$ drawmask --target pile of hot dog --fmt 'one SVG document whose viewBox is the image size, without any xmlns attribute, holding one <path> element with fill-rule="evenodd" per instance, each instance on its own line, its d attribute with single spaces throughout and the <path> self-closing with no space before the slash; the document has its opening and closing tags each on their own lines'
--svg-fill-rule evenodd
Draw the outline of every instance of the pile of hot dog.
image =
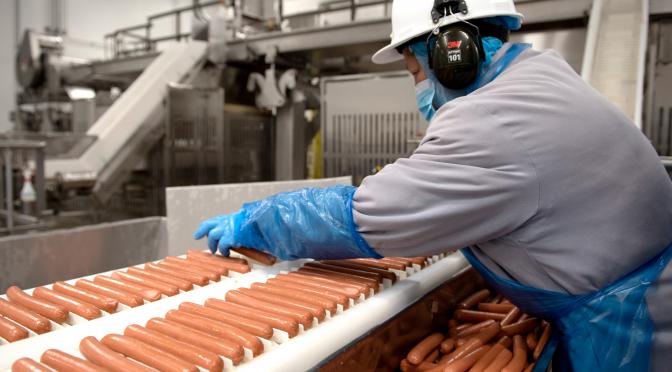
<svg viewBox="0 0 672 372">
<path fill-rule="evenodd" d="M 461 372 L 465 371 L 476 372 L 524 372 L 532 371 L 537 360 L 548 342 L 551 332 L 550 324 L 522 313 L 517 307 L 499 295 L 493 296 L 488 289 L 476 292 L 460 303 L 448 325 L 448 334 L 436 332 L 426 337 L 410 351 L 400 365 L 401 370 L 405 372 L 424 371 Z"/>
<path fill-rule="evenodd" d="M 250 287 L 227 291 L 223 299 L 211 298 L 201 304 L 185 302 L 176 309 L 168 311 L 163 318 L 152 318 L 144 325 L 129 325 L 122 334 L 110 334 L 99 340 L 90 336 L 80 341 L 79 352 L 85 359 L 56 350 L 47 350 L 41 357 L 40 363 L 26 358 L 18 360 L 13 364 L 13 371 L 49 371 L 48 367 L 58 370 L 76 370 L 97 371 L 103 368 L 121 371 L 147 371 L 149 367 L 164 371 L 197 371 L 199 367 L 212 371 L 222 371 L 224 364 L 223 357 L 233 366 L 260 353 L 279 336 L 291 338 L 358 302 L 380 291 L 386 281 L 396 282 L 396 271 L 403 271 L 416 266 L 425 266 L 428 262 L 426 258 L 388 258 L 380 260 L 353 260 L 310 262 L 297 270 L 286 274 L 280 274 L 264 283 L 254 283 Z M 213 267 L 223 257 L 208 255 Z M 207 253 L 190 252 L 190 257 L 198 255 L 206 258 Z"/>
<path fill-rule="evenodd" d="M 246 259 L 218 257 L 199 251 L 189 251 L 187 258 L 169 257 L 157 263 L 146 263 L 143 268 L 134 267 L 114 272 L 110 276 L 98 275 L 93 280 L 81 279 L 72 285 L 65 282 L 57 282 L 49 286 L 36 288 L 30 295 L 15 286 L 8 289 L 6 294 L 7 300 L 0 298 L 0 337 L 8 342 L 13 342 L 29 337 L 31 331 L 38 335 L 51 331 L 57 324 L 64 325 L 72 323 L 71 313 L 88 321 L 100 317 L 105 313 L 113 313 L 118 311 L 119 305 L 135 307 L 158 300 L 163 296 L 173 296 L 183 291 L 192 290 L 195 286 L 203 286 L 220 281 L 222 277 L 228 276 L 230 271 L 245 273 L 251 270 Z M 254 258 L 264 260 L 263 254 Z"/>
</svg>

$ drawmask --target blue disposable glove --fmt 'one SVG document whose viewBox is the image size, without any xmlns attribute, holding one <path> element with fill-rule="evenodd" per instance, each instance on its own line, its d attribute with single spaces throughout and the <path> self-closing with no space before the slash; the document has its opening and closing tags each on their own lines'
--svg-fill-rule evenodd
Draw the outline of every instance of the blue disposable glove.
<svg viewBox="0 0 672 372">
<path fill-rule="evenodd" d="M 302 258 L 329 259 L 356 258 L 368 257 L 381 258 L 358 233 L 352 217 L 352 198 L 356 189 L 349 186 L 337 186 L 324 189 L 306 189 L 275 195 L 266 199 L 244 205 L 237 213 L 213 218 L 202 223 L 193 236 L 198 240 L 208 235 L 208 246 L 213 253 L 218 250 L 224 255 L 229 255 L 229 248 L 242 247 L 253 248 L 270 254 L 284 260 L 290 260 Z"/>
</svg>

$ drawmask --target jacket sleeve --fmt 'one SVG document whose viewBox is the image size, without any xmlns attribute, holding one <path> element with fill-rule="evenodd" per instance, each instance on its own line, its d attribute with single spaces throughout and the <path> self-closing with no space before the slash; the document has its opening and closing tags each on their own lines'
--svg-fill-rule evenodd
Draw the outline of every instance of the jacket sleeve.
<svg viewBox="0 0 672 372">
<path fill-rule="evenodd" d="M 507 129 L 506 118 L 496 117 L 467 102 L 458 105 L 454 101 L 441 108 L 432 122 L 424 139 L 410 158 L 400 159 L 373 176 L 367 177 L 354 195 L 353 204 L 353 217 L 360 233 L 373 249 L 384 256 L 411 256 L 426 255 L 458 249 L 504 237 L 521 226 L 537 212 L 540 188 L 534 166 L 526 151 Z"/>
</svg>

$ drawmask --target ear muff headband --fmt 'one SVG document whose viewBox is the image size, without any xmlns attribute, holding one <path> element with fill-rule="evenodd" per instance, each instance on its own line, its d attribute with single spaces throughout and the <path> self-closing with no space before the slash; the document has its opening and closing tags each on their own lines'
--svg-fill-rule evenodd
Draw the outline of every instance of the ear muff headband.
<svg viewBox="0 0 672 372">
<path fill-rule="evenodd" d="M 441 84 L 450 89 L 463 89 L 473 83 L 477 77 L 482 63 L 485 59 L 479 28 L 467 21 L 462 21 L 443 28 L 434 30 L 427 39 L 427 47 L 429 59 L 429 66 L 432 70 Z M 441 19 L 449 15 L 467 15 L 469 10 L 465 0 L 435 0 L 431 14 L 433 22 L 438 25 Z"/>
</svg>

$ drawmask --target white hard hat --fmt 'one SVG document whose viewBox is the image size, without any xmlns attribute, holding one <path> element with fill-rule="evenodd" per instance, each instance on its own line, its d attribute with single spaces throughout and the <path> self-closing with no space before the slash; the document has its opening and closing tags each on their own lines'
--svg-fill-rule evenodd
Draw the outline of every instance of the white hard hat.
<svg viewBox="0 0 672 372">
<path fill-rule="evenodd" d="M 417 37 L 428 33 L 436 28 L 445 26 L 465 20 L 502 16 L 508 16 L 516 18 L 522 22 L 524 16 L 517 12 L 513 0 L 463 0 L 462 3 L 468 7 L 468 14 L 460 13 L 443 17 L 436 25 L 432 19 L 432 11 L 436 0 L 394 0 L 392 8 L 392 28 L 391 43 L 377 52 L 372 59 L 375 64 L 384 64 L 394 62 L 402 59 L 396 48 Z"/>
</svg>

